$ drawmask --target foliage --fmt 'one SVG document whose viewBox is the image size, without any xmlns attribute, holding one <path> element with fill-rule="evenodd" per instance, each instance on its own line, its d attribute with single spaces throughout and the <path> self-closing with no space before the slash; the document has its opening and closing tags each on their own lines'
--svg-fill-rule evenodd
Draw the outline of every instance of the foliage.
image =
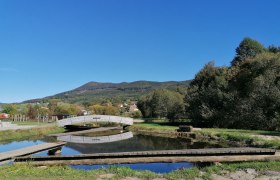
<svg viewBox="0 0 280 180">
<path fill-rule="evenodd" d="M 119 115 L 120 113 L 119 109 L 111 105 L 92 105 L 94 106 L 90 106 L 89 108 L 92 112 L 93 114 L 104 115 Z"/>
<path fill-rule="evenodd" d="M 277 46 L 272 45 L 268 47 L 268 51 L 274 53 L 279 53 L 280 51 L 280 46 L 277 47 Z"/>
<path fill-rule="evenodd" d="M 233 65 L 237 65 L 248 58 L 253 57 L 254 57 L 258 54 L 262 53 L 266 51 L 265 47 L 257 41 L 250 38 L 244 38 L 236 49 L 236 55 L 232 62 L 230 63 Z"/>
<path fill-rule="evenodd" d="M 31 119 L 36 119 L 36 115 L 37 117 L 39 107 L 38 106 L 34 107 L 33 105 L 29 104 L 27 106 L 28 111 L 27 109 L 27 116 Z"/>
<path fill-rule="evenodd" d="M 12 115 L 16 114 L 17 110 L 16 105 L 12 104 L 5 104 L 7 105 L 3 105 L 2 108 L 3 108 L 2 112 L 5 113 Z"/>
<path fill-rule="evenodd" d="M 280 130 L 280 53 L 276 53 L 266 52 L 265 48 L 259 43 L 251 39 L 245 38 L 237 49 L 238 49 L 236 58 L 240 59 L 230 67 L 215 67 L 213 63 L 209 63 L 198 73 L 188 89 L 185 99 L 187 113 L 193 121 L 195 125 L 206 127 L 216 127 L 239 128 L 253 129 L 276 130 Z"/>
<path fill-rule="evenodd" d="M 138 118 L 141 118 L 142 116 L 142 114 L 140 110 L 138 110 L 133 112 L 132 111 L 131 116 L 136 119 Z"/>
<path fill-rule="evenodd" d="M 235 105 L 232 109 L 231 114 L 227 117 L 234 120 L 233 127 L 240 128 L 245 127 L 251 129 L 260 129 L 275 130 L 280 129 L 280 54 L 263 53 L 255 57 L 256 58 L 249 59 L 242 64 L 241 64 L 239 73 L 236 76 L 231 83 L 235 90 L 237 96 L 235 101 Z"/>
<path fill-rule="evenodd" d="M 167 118 L 172 121 L 184 117 L 184 110 L 185 112 L 183 97 L 184 99 L 184 96 L 177 92 L 167 90 L 163 89 L 159 89 L 155 90 L 151 93 L 140 98 L 137 104 L 138 108 L 139 108 L 143 115 L 143 117 L 146 117 L 151 118 L 149 117 L 158 118 Z"/>
<path fill-rule="evenodd" d="M 218 127 L 230 123 L 230 122 L 224 120 L 224 116 L 230 108 L 231 103 L 231 95 L 228 90 L 228 84 L 227 77 L 228 69 L 225 67 L 215 67 L 213 62 L 209 62 L 211 63 L 206 64 L 202 70 L 197 74 L 195 78 L 191 83 L 190 87 L 185 98 L 186 106 L 188 117 L 195 120 L 194 123 L 198 126 L 207 126 L 205 127 L 211 126 Z"/>
<path fill-rule="evenodd" d="M 81 115 L 82 113 L 81 109 L 78 105 L 66 103 L 61 103 L 63 102 L 59 103 L 58 103 L 56 107 L 54 109 L 54 114 L 57 115 Z"/>
</svg>

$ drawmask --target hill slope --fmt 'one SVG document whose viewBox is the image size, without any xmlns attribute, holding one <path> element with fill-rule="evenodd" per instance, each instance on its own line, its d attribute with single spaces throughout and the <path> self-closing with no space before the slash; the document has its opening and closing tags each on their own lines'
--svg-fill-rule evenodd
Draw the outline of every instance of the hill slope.
<svg viewBox="0 0 280 180">
<path fill-rule="evenodd" d="M 105 100 L 109 100 L 113 102 L 120 102 L 128 99 L 132 100 L 136 100 L 142 95 L 150 92 L 155 89 L 162 88 L 166 89 L 175 90 L 178 88 L 185 88 L 189 85 L 190 81 L 173 81 L 163 82 L 141 81 L 137 81 L 128 83 L 127 82 L 119 83 L 110 83 L 90 82 L 83 85 L 75 89 L 40 99 L 29 100 L 24 102 L 39 102 L 50 99 L 60 99 L 67 102 L 73 103 L 96 102 L 96 103 L 101 102 Z"/>
</svg>

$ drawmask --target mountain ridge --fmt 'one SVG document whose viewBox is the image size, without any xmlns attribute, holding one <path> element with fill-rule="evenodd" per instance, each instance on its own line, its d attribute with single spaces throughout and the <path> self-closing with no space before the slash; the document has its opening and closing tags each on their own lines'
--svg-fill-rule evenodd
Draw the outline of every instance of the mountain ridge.
<svg viewBox="0 0 280 180">
<path fill-rule="evenodd" d="M 138 80 L 140 81 L 126 82 L 115 83 L 109 82 L 101 82 L 91 81 L 71 90 L 63 92 L 53 95 L 42 98 L 37 99 L 33 99 L 22 102 L 25 103 L 29 103 L 42 102 L 47 101 L 51 99 L 59 99 L 66 102 L 75 103 L 83 103 L 87 102 L 92 103 L 99 103 L 105 100 L 108 100 L 114 102 L 119 102 L 130 99 L 131 100 L 137 100 L 141 96 L 150 92 L 155 89 L 160 89 L 160 88 L 164 89 L 175 90 L 179 88 L 187 88 L 191 80 L 181 81 L 168 81 L 162 82 L 152 81 Z"/>
</svg>

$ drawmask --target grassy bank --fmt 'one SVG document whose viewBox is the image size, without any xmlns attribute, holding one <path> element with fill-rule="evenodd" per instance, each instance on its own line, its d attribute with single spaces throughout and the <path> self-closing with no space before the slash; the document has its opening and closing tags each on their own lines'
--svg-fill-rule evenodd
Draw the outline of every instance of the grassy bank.
<svg viewBox="0 0 280 180">
<path fill-rule="evenodd" d="M 265 136 L 278 137 L 280 138 L 280 132 L 272 131 L 251 130 L 229 129 L 209 128 L 205 128 L 197 132 L 196 130 L 196 132 L 203 137 L 213 139 L 224 141 L 233 141 L 238 142 L 245 145 L 258 147 L 262 147 L 275 148 L 280 149 L 280 140 L 278 139 L 266 139 L 261 136 Z M 135 124 L 129 128 L 131 131 L 138 132 L 143 132 L 157 134 L 168 134 L 170 135 L 175 134 L 176 129 L 179 127 L 175 126 L 167 126 L 162 124 L 152 123 L 143 123 L 141 124 Z"/>
<path fill-rule="evenodd" d="M 220 166 L 211 166 L 200 168 L 195 167 L 186 169 L 181 169 L 171 172 L 167 174 L 159 174 L 148 171 L 139 171 L 133 170 L 127 167 L 119 167 L 113 166 L 109 168 L 103 168 L 95 170 L 78 170 L 65 166 L 38 167 L 34 167 L 28 164 L 22 165 L 11 165 L 0 167 L 0 173 L 1 175 L 0 179 L 80 179 L 122 179 L 127 178 L 152 179 L 161 178 L 173 180 L 182 179 L 194 179 L 195 177 L 199 177 L 205 179 L 209 179 L 212 173 L 218 174 L 222 174 L 224 170 L 231 172 L 231 171 L 242 170 L 249 168 L 254 169 L 260 172 L 268 170 L 280 171 L 280 162 L 247 162 L 249 163 L 244 163 L 224 164 Z"/>
<path fill-rule="evenodd" d="M 223 140 L 234 141 L 240 142 L 250 146 L 260 147 L 264 147 L 280 149 L 280 140 L 276 138 L 280 137 L 280 132 L 272 131 L 251 130 L 230 129 L 209 128 L 205 128 L 198 132 L 199 133 L 204 136 L 216 137 Z M 274 138 L 276 139 L 266 139 L 265 136 L 275 137 Z"/>
<path fill-rule="evenodd" d="M 64 129 L 56 126 L 41 126 L 39 127 L 35 127 L 30 129 L 14 130 L 0 131 L 0 143 L 6 143 L 14 141 L 28 140 L 32 140 L 42 138 L 46 135 L 55 133 L 59 133 L 64 132 Z"/>
</svg>

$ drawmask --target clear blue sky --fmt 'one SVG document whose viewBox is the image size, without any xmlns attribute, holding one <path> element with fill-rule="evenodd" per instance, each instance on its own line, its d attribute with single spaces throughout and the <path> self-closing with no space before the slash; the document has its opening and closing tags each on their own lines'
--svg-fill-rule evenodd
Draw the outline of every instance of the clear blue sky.
<svg viewBox="0 0 280 180">
<path fill-rule="evenodd" d="M 0 102 L 19 102 L 27 99 L 44 97 L 75 88 L 89 81 L 108 82 L 129 82 L 137 80 L 165 81 L 172 80 L 178 81 L 191 79 L 208 61 L 215 60 L 217 65 L 228 65 L 235 53 L 235 49 L 244 37 L 250 37 L 261 42 L 266 46 L 271 44 L 280 45 L 280 10 L 280 1 L 274 0 L 237 0 L 231 1 L 217 0 L 92 0 L 0 0 L 0 72 L 1 76 Z"/>
</svg>

